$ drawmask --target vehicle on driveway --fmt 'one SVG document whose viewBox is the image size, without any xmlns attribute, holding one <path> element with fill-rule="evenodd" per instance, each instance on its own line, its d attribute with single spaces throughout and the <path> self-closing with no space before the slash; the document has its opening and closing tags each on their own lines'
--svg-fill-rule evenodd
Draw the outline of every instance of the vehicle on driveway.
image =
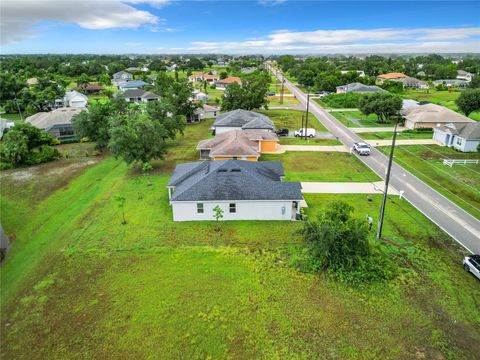
<svg viewBox="0 0 480 360">
<path fill-rule="evenodd" d="M 469 255 L 471 256 L 466 256 L 463 260 L 463 266 L 465 270 L 466 271 L 473 274 L 475 276 L 479 279 L 480 279 L 480 255 Z"/>
<path fill-rule="evenodd" d="M 354 149 L 359 155 L 363 155 L 366 156 L 370 155 L 370 147 L 367 143 L 363 142 L 356 142 L 358 143 L 354 143 Z"/>
<path fill-rule="evenodd" d="M 287 136 L 289 135 L 289 131 L 288 128 L 279 128 L 281 129 L 277 129 L 275 132 L 277 136 Z"/>
<path fill-rule="evenodd" d="M 294 134 L 295 137 L 307 137 L 312 138 L 316 137 L 316 130 L 312 128 L 302 128 L 300 129 L 295 131 Z"/>
<path fill-rule="evenodd" d="M 268 91 L 267 96 L 275 96 L 275 92 L 269 92 Z"/>
</svg>

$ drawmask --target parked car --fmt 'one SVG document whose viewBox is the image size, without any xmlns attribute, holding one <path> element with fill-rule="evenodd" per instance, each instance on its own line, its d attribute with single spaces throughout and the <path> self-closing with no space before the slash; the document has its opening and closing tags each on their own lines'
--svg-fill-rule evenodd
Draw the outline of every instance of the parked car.
<svg viewBox="0 0 480 360">
<path fill-rule="evenodd" d="M 295 131 L 294 134 L 295 137 L 305 137 L 305 135 L 310 138 L 312 138 L 316 137 L 316 130 L 312 128 L 302 128 L 300 129 Z"/>
<path fill-rule="evenodd" d="M 480 279 L 480 255 L 469 255 L 471 256 L 466 256 L 463 260 L 463 266 L 465 270 L 466 271 L 471 273 L 479 279 Z"/>
<path fill-rule="evenodd" d="M 281 129 L 277 129 L 275 132 L 277 136 L 287 136 L 289 135 L 289 131 L 288 128 L 279 128 Z"/>
<path fill-rule="evenodd" d="M 356 142 L 358 143 L 354 143 L 354 149 L 359 155 L 363 155 L 367 156 L 370 155 L 371 149 L 370 151 L 370 147 L 367 143 L 363 142 Z"/>
<path fill-rule="evenodd" d="M 275 96 L 275 92 L 269 92 L 268 91 L 267 96 Z"/>
</svg>

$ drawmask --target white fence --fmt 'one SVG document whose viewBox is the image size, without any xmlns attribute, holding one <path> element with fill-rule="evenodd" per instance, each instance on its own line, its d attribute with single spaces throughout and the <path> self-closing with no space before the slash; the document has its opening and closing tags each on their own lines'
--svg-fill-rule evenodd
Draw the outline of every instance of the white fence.
<svg viewBox="0 0 480 360">
<path fill-rule="evenodd" d="M 444 159 L 443 162 L 443 164 L 448 166 L 451 167 L 455 164 L 479 164 L 480 160 L 476 159 Z"/>
</svg>

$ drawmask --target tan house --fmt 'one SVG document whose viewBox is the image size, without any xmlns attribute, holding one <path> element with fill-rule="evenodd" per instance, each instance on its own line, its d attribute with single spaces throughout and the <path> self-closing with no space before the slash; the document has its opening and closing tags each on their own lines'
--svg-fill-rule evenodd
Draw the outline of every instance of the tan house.
<svg viewBox="0 0 480 360">
<path fill-rule="evenodd" d="M 278 137 L 274 133 L 261 130 L 251 131 L 234 130 L 219 134 L 215 138 L 201 141 L 196 148 L 200 151 L 200 159 L 223 160 L 240 160 L 257 161 L 261 154 L 275 152 L 278 148 Z"/>
<path fill-rule="evenodd" d="M 213 83 L 219 80 L 219 76 L 217 75 L 210 74 L 204 73 L 197 73 L 189 76 L 189 81 L 194 82 L 198 82 L 205 81 L 209 83 Z"/>
<path fill-rule="evenodd" d="M 47 132 L 60 141 L 70 141 L 78 138 L 72 123 L 71 120 L 74 115 L 78 114 L 83 110 L 82 108 L 72 107 L 67 108 L 63 107 L 47 112 L 40 112 L 26 118 L 25 122 L 32 124 L 34 126 Z"/>
<path fill-rule="evenodd" d="M 448 124 L 455 123 L 470 123 L 475 121 L 467 117 L 445 107 L 435 104 L 430 103 L 407 109 L 401 112 L 405 119 L 405 127 L 410 129 L 427 128 L 434 128 Z"/>
<path fill-rule="evenodd" d="M 402 73 L 394 72 L 393 73 L 389 73 L 378 75 L 377 78 L 380 83 L 382 83 L 387 80 L 394 81 L 405 78 L 409 77 L 408 76 Z"/>
<path fill-rule="evenodd" d="M 237 83 L 241 85 L 241 79 L 238 77 L 227 77 L 227 78 L 215 82 L 216 89 L 224 90 L 229 85 L 233 83 Z"/>
</svg>

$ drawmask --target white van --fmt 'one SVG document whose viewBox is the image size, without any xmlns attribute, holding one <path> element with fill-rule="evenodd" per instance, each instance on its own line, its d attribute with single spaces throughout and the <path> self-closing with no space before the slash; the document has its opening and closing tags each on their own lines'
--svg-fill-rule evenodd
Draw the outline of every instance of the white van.
<svg viewBox="0 0 480 360">
<path fill-rule="evenodd" d="M 300 129 L 295 131 L 294 134 L 295 137 L 305 137 L 305 132 L 307 137 L 312 138 L 316 137 L 316 130 L 312 128 L 302 128 Z"/>
</svg>

